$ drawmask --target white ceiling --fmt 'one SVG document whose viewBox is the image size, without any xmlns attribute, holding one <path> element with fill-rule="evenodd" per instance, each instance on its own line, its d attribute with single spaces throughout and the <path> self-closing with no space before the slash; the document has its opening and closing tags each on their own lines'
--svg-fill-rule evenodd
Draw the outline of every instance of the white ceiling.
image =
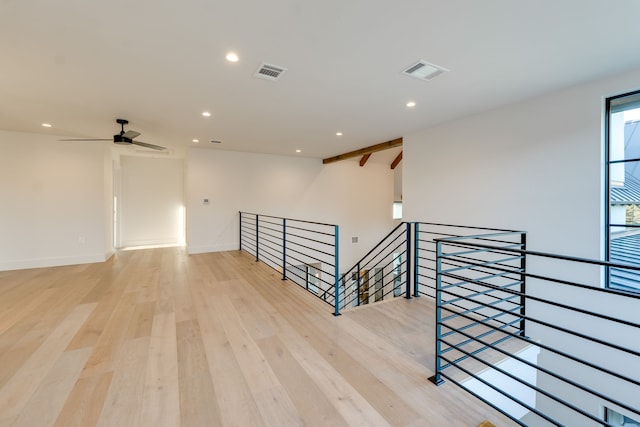
<svg viewBox="0 0 640 427">
<path fill-rule="evenodd" d="M 640 67 L 640 0 L 328 0 L 311 2 L 298 0 L 110 0 L 0 0 L 0 129 L 80 137 L 108 138 L 117 131 L 116 117 L 130 120 L 129 128 L 143 133 L 139 140 L 180 150 L 197 137 L 201 146 L 213 138 L 224 142 L 214 148 L 323 158 L 393 139 L 429 126 L 607 75 Z M 420 58 L 452 70 L 426 83 L 400 74 Z M 252 75 L 263 61 L 289 69 L 277 83 L 258 79 Z M 241 59 L 235 64 L 225 61 L 225 54 L 233 49 Z M 413 110 L 404 106 L 410 99 L 418 104 Z M 200 115 L 205 109 L 213 114 L 209 119 Z M 53 123 L 50 129 L 41 128 L 41 122 Z"/>
</svg>

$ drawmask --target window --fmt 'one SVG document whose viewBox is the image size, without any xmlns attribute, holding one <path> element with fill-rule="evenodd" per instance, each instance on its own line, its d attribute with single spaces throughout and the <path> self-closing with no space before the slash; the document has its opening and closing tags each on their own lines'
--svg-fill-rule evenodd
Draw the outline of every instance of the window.
<svg viewBox="0 0 640 427">
<path fill-rule="evenodd" d="M 614 410 L 609 408 L 605 408 L 605 421 L 609 423 L 612 426 L 618 427 L 627 426 L 631 427 L 634 426 L 640 426 L 640 422 L 639 422 L 634 419 L 628 417 Z"/>
<path fill-rule="evenodd" d="M 607 206 L 606 217 L 606 259 L 613 262 L 640 265 L 640 91 L 618 96 L 607 99 L 605 124 L 606 128 L 606 195 Z M 629 291 L 640 292 L 640 272 L 624 271 L 610 267 L 608 274 L 608 287 Z"/>
<path fill-rule="evenodd" d="M 402 201 L 395 201 L 394 200 L 392 213 L 393 219 L 397 219 L 401 220 L 402 218 Z"/>
</svg>

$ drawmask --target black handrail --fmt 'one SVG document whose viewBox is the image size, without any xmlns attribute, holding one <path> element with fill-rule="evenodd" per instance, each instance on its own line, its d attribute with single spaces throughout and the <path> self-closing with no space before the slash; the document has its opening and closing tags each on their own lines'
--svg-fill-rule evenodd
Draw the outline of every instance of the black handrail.
<svg viewBox="0 0 640 427">
<path fill-rule="evenodd" d="M 634 397 L 640 395 L 640 379 L 637 374 L 640 363 L 640 348 L 635 340 L 620 342 L 621 337 L 613 338 L 605 332 L 629 327 L 629 337 L 640 334 L 640 325 L 634 312 L 622 312 L 622 302 L 640 299 L 640 294 L 605 288 L 556 276 L 577 265 L 617 268 L 638 271 L 638 266 L 528 250 L 478 242 L 478 236 L 436 238 L 436 374 L 431 380 L 438 384 L 446 379 L 468 391 L 524 426 L 515 409 L 507 409 L 492 397 L 478 391 L 474 383 L 498 393 L 521 409 L 556 425 L 582 425 L 588 420 L 603 425 L 612 425 L 586 404 L 591 396 L 600 400 L 601 404 L 640 420 L 640 410 Z M 534 281 L 536 294 L 494 282 L 494 276 L 511 274 Z M 531 266 L 524 260 L 535 257 L 561 261 L 562 265 L 552 264 L 559 270 L 553 270 L 546 264 L 544 272 L 529 271 Z M 538 383 L 523 379 L 513 366 L 491 358 L 495 353 L 531 370 Z M 605 305 L 597 310 L 585 303 L 584 291 L 618 304 L 616 311 Z M 535 361 L 525 359 L 516 353 L 523 345 L 536 349 L 545 356 Z M 506 305 L 518 298 L 528 310 L 516 311 L 498 301 L 484 298 L 489 291 L 495 297 L 501 296 Z M 515 255 L 523 261 L 512 265 L 486 261 L 502 259 L 506 254 Z M 495 321 L 499 316 L 506 316 L 507 325 L 527 324 L 525 335 L 523 326 L 511 331 Z M 534 403 L 520 397 L 519 388 L 528 389 L 538 397 Z M 455 371 L 465 374 L 470 380 L 462 381 L 455 377 Z M 488 371 L 474 370 L 471 362 L 478 363 Z M 496 273 L 482 276 L 477 272 L 479 268 Z M 482 339 L 489 334 L 496 334 L 498 341 Z M 607 280 L 599 271 L 597 281 Z M 479 255 L 467 256 L 470 248 Z M 503 343 L 509 343 L 517 349 L 506 348 Z M 444 353 L 452 353 L 455 357 L 444 357 Z M 569 370 L 563 363 L 573 363 Z M 545 375 L 554 381 L 544 381 Z M 563 294 L 562 301 L 556 294 Z M 582 295 L 580 299 L 570 297 Z"/>
</svg>

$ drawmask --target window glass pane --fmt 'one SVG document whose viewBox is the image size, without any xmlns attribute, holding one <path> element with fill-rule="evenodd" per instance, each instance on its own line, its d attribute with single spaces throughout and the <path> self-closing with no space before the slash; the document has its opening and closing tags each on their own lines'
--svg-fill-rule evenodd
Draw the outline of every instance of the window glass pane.
<svg viewBox="0 0 640 427">
<path fill-rule="evenodd" d="M 611 113 L 609 125 L 609 156 L 611 161 L 634 159 L 640 159 L 640 108 L 634 104 L 634 108 Z"/>
<path fill-rule="evenodd" d="M 615 163 L 610 165 L 610 191 L 609 224 L 618 226 L 629 225 L 640 225 L 640 162 L 625 162 L 623 163 Z"/>
</svg>

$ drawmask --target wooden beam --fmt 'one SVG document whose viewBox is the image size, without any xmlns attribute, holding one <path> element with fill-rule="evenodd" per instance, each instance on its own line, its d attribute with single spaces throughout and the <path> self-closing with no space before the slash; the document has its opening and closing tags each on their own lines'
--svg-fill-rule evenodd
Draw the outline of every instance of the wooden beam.
<svg viewBox="0 0 640 427">
<path fill-rule="evenodd" d="M 371 155 L 371 153 L 366 153 L 368 154 L 364 154 L 359 163 L 360 167 L 363 167 L 366 163 Z"/>
<path fill-rule="evenodd" d="M 402 150 L 398 155 L 393 161 L 390 166 L 391 170 L 395 169 L 402 159 L 403 155 L 403 154 Z"/>
<path fill-rule="evenodd" d="M 403 142 L 403 138 L 399 138 L 392 140 L 388 141 L 378 144 L 361 149 L 349 152 L 332 157 L 323 159 L 323 164 L 327 164 L 363 155 L 396 147 L 401 146 Z"/>
</svg>

